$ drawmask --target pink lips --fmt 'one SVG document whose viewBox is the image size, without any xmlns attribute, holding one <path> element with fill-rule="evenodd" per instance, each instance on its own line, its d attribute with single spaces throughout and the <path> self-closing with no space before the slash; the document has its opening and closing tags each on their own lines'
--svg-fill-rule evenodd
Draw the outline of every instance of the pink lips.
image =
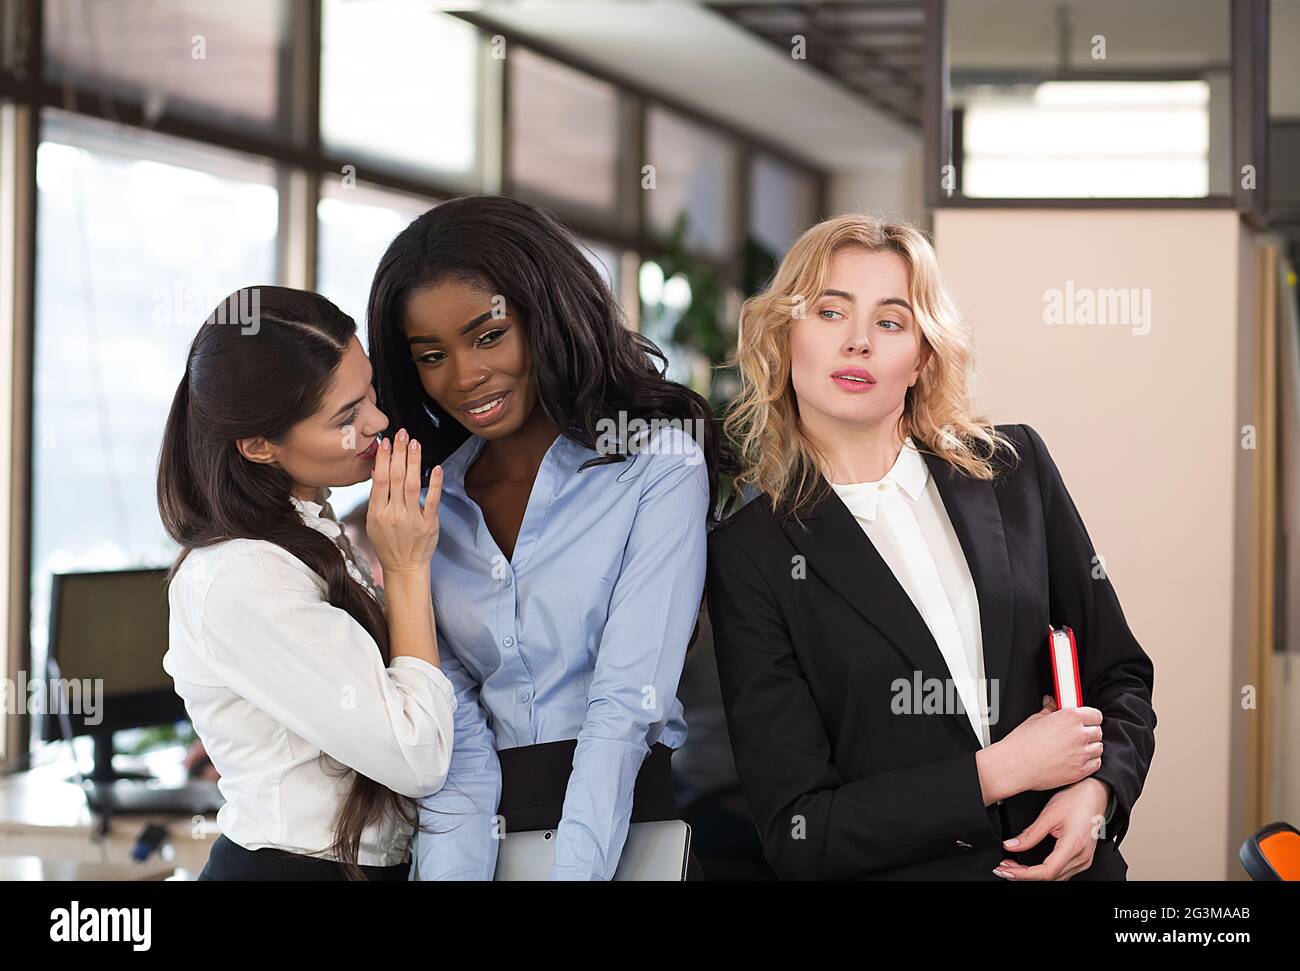
<svg viewBox="0 0 1300 971">
<path fill-rule="evenodd" d="M 832 380 L 841 388 L 852 393 L 861 393 L 871 390 L 875 385 L 875 379 L 866 369 L 855 367 L 849 367 L 838 370 L 831 375 Z"/>
<path fill-rule="evenodd" d="M 460 409 L 469 423 L 480 426 L 492 423 L 502 414 L 509 401 L 512 391 L 508 389 L 498 394 L 490 397 L 486 396 L 478 398 L 471 402 L 461 405 Z M 497 404 L 488 411 L 475 414 L 468 409 L 472 407 L 478 407 L 487 403 L 495 399 Z"/>
<path fill-rule="evenodd" d="M 380 440 L 377 436 L 368 447 L 358 454 L 359 458 L 366 461 L 371 461 L 376 457 L 378 450 Z"/>
</svg>

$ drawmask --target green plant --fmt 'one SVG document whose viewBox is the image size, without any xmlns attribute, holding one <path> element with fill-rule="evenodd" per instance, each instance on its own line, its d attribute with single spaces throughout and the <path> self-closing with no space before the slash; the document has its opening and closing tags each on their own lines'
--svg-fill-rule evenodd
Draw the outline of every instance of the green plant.
<svg viewBox="0 0 1300 971">
<path fill-rule="evenodd" d="M 734 352 L 736 321 L 727 321 L 727 292 L 722 278 L 713 264 L 692 254 L 686 246 L 689 215 L 683 210 L 677 216 L 673 229 L 660 254 L 650 261 L 658 265 L 665 281 L 680 275 L 689 286 L 690 299 L 675 322 L 671 335 L 672 343 L 708 361 L 708 387 L 695 389 L 704 393 L 717 413 L 723 414 L 739 388 L 739 376 L 736 369 L 727 364 Z M 746 239 L 739 254 L 741 292 L 746 297 L 759 291 L 769 281 L 777 266 L 776 256 L 751 237 Z M 732 478 L 737 470 L 725 457 L 719 487 L 724 508 L 734 489 Z"/>
<path fill-rule="evenodd" d="M 725 409 L 738 386 L 738 375 L 726 364 L 735 350 L 735 321 L 727 321 L 727 289 L 718 271 L 713 264 L 691 253 L 686 244 L 689 222 L 689 215 L 684 211 L 679 212 L 663 251 L 652 261 L 660 267 L 665 281 L 680 275 L 689 286 L 690 300 L 676 321 L 671 336 L 673 343 L 700 356 L 708 362 L 711 378 L 707 388 L 700 388 L 717 410 Z M 747 238 L 740 251 L 740 287 L 743 295 L 748 296 L 764 286 L 776 267 L 775 257 L 752 238 Z"/>
</svg>

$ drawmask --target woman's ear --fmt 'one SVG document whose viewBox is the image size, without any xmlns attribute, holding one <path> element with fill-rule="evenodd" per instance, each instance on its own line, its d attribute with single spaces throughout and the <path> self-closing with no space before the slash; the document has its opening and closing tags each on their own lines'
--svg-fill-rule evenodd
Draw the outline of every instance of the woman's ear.
<svg viewBox="0 0 1300 971">
<path fill-rule="evenodd" d="M 236 447 L 243 456 L 250 461 L 261 464 L 274 464 L 278 451 L 274 445 L 265 438 L 261 436 L 236 440 Z"/>
<path fill-rule="evenodd" d="M 920 375 L 924 370 L 932 356 L 932 349 L 927 340 L 922 338 L 920 346 L 919 360 L 911 381 L 908 387 L 914 387 Z"/>
</svg>

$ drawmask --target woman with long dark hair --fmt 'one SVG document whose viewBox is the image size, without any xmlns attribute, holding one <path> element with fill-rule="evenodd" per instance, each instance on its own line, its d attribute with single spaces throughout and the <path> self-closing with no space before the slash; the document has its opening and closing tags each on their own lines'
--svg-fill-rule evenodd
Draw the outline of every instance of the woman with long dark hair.
<svg viewBox="0 0 1300 971">
<path fill-rule="evenodd" d="M 452 741 L 454 689 L 441 671 L 428 588 L 430 561 L 438 541 L 438 474 L 421 509 L 419 497 L 422 448 L 402 430 L 392 441 L 381 436 L 389 420 L 376 406 L 369 365 L 349 317 L 317 294 L 263 285 L 237 291 L 220 304 L 196 335 L 166 423 L 158 472 L 158 502 L 163 525 L 182 549 L 169 574 L 170 644 L 163 662 L 216 769 L 226 803 L 217 815 L 221 834 L 199 879 L 407 879 L 409 838 L 416 821 L 415 799 L 439 790 L 447 774 Z M 373 477 L 366 529 L 384 569 L 384 591 L 373 588 L 368 567 L 351 547 L 328 505 L 328 489 Z"/>
<path fill-rule="evenodd" d="M 423 802 L 415 853 L 419 879 L 493 879 L 499 839 L 508 832 L 557 828 L 553 879 L 612 879 L 631 823 L 676 817 L 668 761 L 687 736 L 676 687 L 701 606 L 708 521 L 715 491 L 719 445 L 711 410 L 703 397 L 664 378 L 664 357 L 652 343 L 627 328 L 609 287 L 561 226 L 546 213 L 513 199 L 481 196 L 451 200 L 422 215 L 394 239 L 377 269 L 370 297 L 369 326 L 382 408 L 425 444 L 425 464 L 443 460 L 442 540 L 431 583 L 446 673 L 458 690 L 455 748 L 446 789 Z"/>
</svg>

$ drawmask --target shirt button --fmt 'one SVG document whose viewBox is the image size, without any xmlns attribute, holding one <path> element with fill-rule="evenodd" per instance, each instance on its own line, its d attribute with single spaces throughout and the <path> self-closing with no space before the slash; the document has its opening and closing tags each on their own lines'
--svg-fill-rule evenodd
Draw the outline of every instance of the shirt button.
<svg viewBox="0 0 1300 971">
<path fill-rule="evenodd" d="M 513 637 L 508 636 L 505 637 L 503 642 L 504 646 L 508 648 L 513 646 L 514 642 Z"/>
<path fill-rule="evenodd" d="M 517 698 L 520 703 L 528 703 L 531 699 L 531 692 L 527 689 L 520 689 L 517 694 Z"/>
<path fill-rule="evenodd" d="M 888 486 L 886 482 L 881 482 L 878 486 L 878 491 L 883 492 L 887 490 Z"/>
</svg>

